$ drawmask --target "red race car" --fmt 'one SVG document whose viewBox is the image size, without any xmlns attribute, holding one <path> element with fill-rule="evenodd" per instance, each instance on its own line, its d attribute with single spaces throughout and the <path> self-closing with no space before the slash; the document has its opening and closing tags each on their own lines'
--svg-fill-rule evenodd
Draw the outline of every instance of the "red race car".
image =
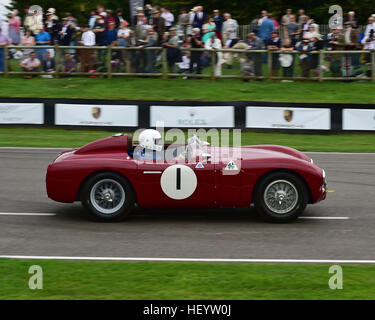
<svg viewBox="0 0 375 320">
<path fill-rule="evenodd" d="M 118 221 L 128 216 L 136 203 L 141 208 L 244 208 L 254 204 L 257 211 L 264 220 L 276 222 L 285 222 L 294 220 L 303 212 L 307 204 L 316 203 L 326 198 L 326 180 L 325 171 L 314 164 L 312 160 L 304 154 L 292 148 L 274 145 L 258 145 L 233 148 L 214 147 L 194 136 L 187 145 L 160 145 L 161 136 L 158 131 L 149 129 L 140 133 L 138 145 L 133 144 L 132 136 L 119 134 L 90 143 L 83 147 L 64 151 L 48 167 L 46 178 L 47 191 L 49 198 L 61 202 L 70 203 L 80 200 L 85 209 L 95 218 L 102 221 Z"/>
</svg>

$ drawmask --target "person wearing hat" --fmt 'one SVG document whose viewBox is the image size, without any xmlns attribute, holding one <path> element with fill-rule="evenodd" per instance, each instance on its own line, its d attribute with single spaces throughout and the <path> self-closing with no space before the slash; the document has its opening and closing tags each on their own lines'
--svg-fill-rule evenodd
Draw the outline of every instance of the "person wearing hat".
<svg viewBox="0 0 375 320">
<path fill-rule="evenodd" d="M 46 13 L 46 16 L 52 16 L 50 17 L 54 20 L 59 20 L 58 16 L 56 14 L 56 9 L 54 8 L 49 8 Z"/>
<path fill-rule="evenodd" d="M 149 21 L 149 24 L 153 26 L 154 29 L 158 35 L 158 40 L 160 44 L 160 42 L 165 31 L 166 31 L 165 26 L 165 20 L 162 16 L 161 18 L 160 9 L 159 11 L 156 7 L 155 9 L 153 9 L 152 15 Z"/>
<path fill-rule="evenodd" d="M 306 38 L 296 44 L 296 50 L 300 52 L 299 58 L 299 62 L 301 69 L 302 73 L 302 77 L 306 78 L 310 77 L 310 61 L 311 55 L 309 54 L 313 49 L 312 45 L 310 42 L 310 40 Z"/>
<path fill-rule="evenodd" d="M 60 25 L 59 24 L 59 18 L 56 16 L 54 8 L 49 8 L 46 14 L 45 27 L 47 31 L 51 36 L 52 40 L 52 44 L 54 44 L 58 42 L 58 34 Z"/>
<path fill-rule="evenodd" d="M 136 10 L 136 12 L 135 16 L 132 17 L 132 21 L 131 21 L 133 26 L 135 26 L 141 23 L 141 17 L 145 16 L 144 13 L 143 7 L 137 7 Z"/>
</svg>

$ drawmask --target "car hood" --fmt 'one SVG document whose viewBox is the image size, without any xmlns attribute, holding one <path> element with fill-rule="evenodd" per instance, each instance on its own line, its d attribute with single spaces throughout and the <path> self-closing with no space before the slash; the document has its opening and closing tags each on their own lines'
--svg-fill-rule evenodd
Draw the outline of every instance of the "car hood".
<svg viewBox="0 0 375 320">
<path fill-rule="evenodd" d="M 258 145 L 253 146 L 233 147 L 207 147 L 206 152 L 216 159 L 223 158 L 235 160 L 236 159 L 246 160 L 251 159 L 273 159 L 277 158 L 281 159 L 296 159 L 304 161 L 311 163 L 311 159 L 303 153 L 297 150 L 291 148 L 280 146 L 268 145 L 264 146 Z"/>
</svg>

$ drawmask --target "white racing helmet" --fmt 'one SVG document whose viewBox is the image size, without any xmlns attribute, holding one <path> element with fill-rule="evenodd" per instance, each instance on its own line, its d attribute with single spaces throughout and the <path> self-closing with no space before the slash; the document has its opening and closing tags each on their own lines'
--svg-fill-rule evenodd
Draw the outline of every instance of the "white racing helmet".
<svg viewBox="0 0 375 320">
<path fill-rule="evenodd" d="M 139 136 L 139 145 L 144 148 L 157 151 L 161 151 L 163 146 L 159 143 L 162 139 L 162 137 L 158 130 L 151 129 L 147 129 L 143 131 L 142 131 Z"/>
</svg>

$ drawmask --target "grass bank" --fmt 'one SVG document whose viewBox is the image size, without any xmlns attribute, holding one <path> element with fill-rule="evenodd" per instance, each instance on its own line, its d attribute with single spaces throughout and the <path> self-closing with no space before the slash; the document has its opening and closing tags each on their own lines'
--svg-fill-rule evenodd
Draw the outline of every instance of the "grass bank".
<svg viewBox="0 0 375 320">
<path fill-rule="evenodd" d="M 343 290 L 331 290 L 327 284 L 332 274 L 328 273 L 329 265 L 276 264 L 190 263 L 156 262 L 115 262 L 26 260 L 0 259 L 0 271 L 2 275 L 0 282 L 0 299 L 161 299 L 344 299 L 375 299 L 375 269 L 371 266 L 357 265 L 343 265 Z M 30 275 L 28 271 L 31 265 L 40 265 L 43 270 L 43 290 L 30 290 L 28 286 Z"/>
</svg>

